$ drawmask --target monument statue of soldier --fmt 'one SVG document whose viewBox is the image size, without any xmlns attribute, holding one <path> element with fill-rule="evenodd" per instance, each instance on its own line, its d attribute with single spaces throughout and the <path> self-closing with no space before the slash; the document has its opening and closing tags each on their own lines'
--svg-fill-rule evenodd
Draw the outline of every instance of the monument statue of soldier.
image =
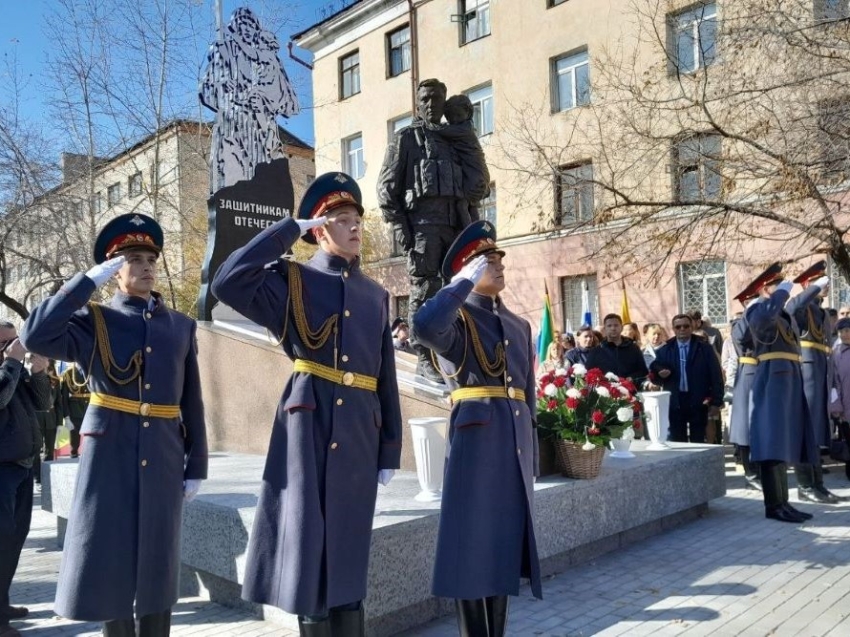
<svg viewBox="0 0 850 637">
<path fill-rule="evenodd" d="M 385 222 L 391 224 L 395 240 L 407 255 L 410 286 L 409 313 L 411 318 L 427 299 L 431 299 L 444 284 L 439 270 L 449 248 L 461 230 L 478 218 L 478 203 L 489 193 L 489 175 L 483 154 L 471 127 L 472 107 L 460 100 L 461 111 L 467 105 L 467 117 L 452 117 L 447 125 L 442 122 L 446 110 L 447 86 L 436 79 L 426 79 L 417 86 L 417 114 L 412 124 L 398 131 L 387 148 L 377 186 L 377 196 Z M 432 381 L 443 382 L 442 376 L 434 367 L 429 349 L 411 338 L 412 345 L 418 356 L 417 372 Z"/>
</svg>

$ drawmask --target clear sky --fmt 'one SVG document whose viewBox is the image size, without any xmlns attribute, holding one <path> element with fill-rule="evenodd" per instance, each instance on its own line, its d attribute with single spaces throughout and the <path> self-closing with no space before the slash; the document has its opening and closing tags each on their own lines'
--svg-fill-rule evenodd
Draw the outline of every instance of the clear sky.
<svg viewBox="0 0 850 637">
<path fill-rule="evenodd" d="M 54 0 L 0 0 L 0 54 L 6 58 L 17 55 L 20 72 L 29 76 L 29 81 L 21 98 L 24 111 L 31 116 L 49 118 L 44 98 L 44 88 L 41 79 L 48 56 L 51 52 L 51 38 L 46 29 L 44 17 Z M 327 12 L 340 8 L 342 2 L 350 4 L 351 0 L 238 0 L 223 0 L 223 15 L 226 23 L 234 9 L 240 6 L 247 6 L 256 12 L 261 22 L 265 26 L 264 16 L 274 15 L 287 17 L 287 24 L 277 33 L 281 46 L 281 58 L 288 75 L 298 90 L 302 113 L 289 120 L 280 120 L 281 124 L 295 135 L 312 144 L 314 140 L 312 110 L 311 80 L 309 71 L 288 57 L 287 46 L 291 35 L 320 21 Z M 210 24 L 214 24 L 214 0 L 190 0 L 200 5 L 206 5 L 209 9 Z M 303 59 L 309 59 L 309 52 L 295 49 L 296 55 Z M 5 68 L 0 70 L 0 77 L 6 78 Z M 194 86 L 186 90 L 195 90 Z"/>
</svg>

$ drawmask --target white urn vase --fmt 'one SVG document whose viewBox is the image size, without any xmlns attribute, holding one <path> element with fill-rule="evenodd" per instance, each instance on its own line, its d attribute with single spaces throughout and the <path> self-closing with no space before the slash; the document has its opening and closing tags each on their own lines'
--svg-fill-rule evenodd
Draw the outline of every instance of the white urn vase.
<svg viewBox="0 0 850 637">
<path fill-rule="evenodd" d="M 411 430 L 411 435 L 418 478 L 421 490 L 415 497 L 416 501 L 429 502 L 435 502 L 441 500 L 447 438 L 447 419 L 442 417 L 426 417 L 408 419 Z"/>
<path fill-rule="evenodd" d="M 611 439 L 609 444 L 612 450 L 610 457 L 613 458 L 620 458 L 624 459 L 629 458 L 636 458 L 635 454 L 629 450 L 631 445 L 632 440 L 629 438 L 621 438 L 619 439 Z"/>
<path fill-rule="evenodd" d="M 669 418 L 670 392 L 664 391 L 640 392 L 647 421 L 647 428 L 651 441 L 647 448 L 649 450 L 662 450 L 670 448 L 665 441 L 667 440 L 669 428 Z"/>
</svg>

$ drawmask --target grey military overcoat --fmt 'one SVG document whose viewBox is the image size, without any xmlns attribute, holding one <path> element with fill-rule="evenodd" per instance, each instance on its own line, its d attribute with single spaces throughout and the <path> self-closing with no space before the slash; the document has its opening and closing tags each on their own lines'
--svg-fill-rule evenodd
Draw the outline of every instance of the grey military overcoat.
<svg viewBox="0 0 850 637">
<path fill-rule="evenodd" d="M 99 350 L 92 358 L 95 330 L 91 310 L 86 304 L 96 287 L 92 281 L 80 273 L 32 312 L 20 335 L 27 349 L 55 359 L 77 362 L 87 374 L 91 391 L 159 405 L 180 405 L 180 417 L 167 419 L 125 413 L 93 405 L 87 410 L 80 433 L 86 437 L 84 453 L 80 457 L 75 493 L 65 539 L 55 604 L 56 614 L 76 620 L 97 621 L 133 618 L 134 606 L 138 616 L 165 611 L 177 601 L 184 480 L 207 478 L 207 444 L 197 358 L 195 320 L 167 308 L 158 294 L 153 309 L 144 299 L 117 292 L 109 305 L 101 306 L 115 363 L 123 368 L 138 350 L 143 357 L 141 378 L 123 386 L 109 379 L 104 372 Z"/>
<path fill-rule="evenodd" d="M 269 227 L 227 259 L 212 282 L 215 296 L 276 336 L 290 358 L 307 360 L 333 367 L 336 351 L 338 369 L 377 378 L 377 392 L 341 385 L 307 373 L 296 372 L 289 378 L 275 418 L 254 525 L 249 544 L 243 595 L 246 600 L 273 605 L 298 615 L 320 615 L 330 608 L 361 600 L 366 596 L 367 568 L 379 470 L 399 468 L 402 432 L 394 352 L 388 314 L 389 293 L 361 272 L 357 259 L 352 263 L 320 250 L 304 267 L 281 261 L 273 270 L 263 268 L 289 249 L 299 236 L 299 226 L 289 218 Z M 338 333 L 316 350 L 308 348 L 298 335 L 287 276 L 291 267 L 300 268 L 305 316 L 312 331 L 334 314 L 338 314 Z"/>
<path fill-rule="evenodd" d="M 448 388 L 479 386 L 514 387 L 525 391 L 525 399 L 487 398 L 463 400 L 453 405 L 450 426 L 450 452 L 447 459 L 432 593 L 441 597 L 471 599 L 500 595 L 517 595 L 521 577 L 530 578 L 533 595 L 542 598 L 541 581 L 533 521 L 533 479 L 537 472 L 536 395 L 530 325 L 499 302 L 471 291 L 473 283 L 463 279 L 444 287 L 414 315 L 412 329 L 421 342 L 438 353 L 441 367 L 449 375 Z M 504 343 L 507 361 L 505 376 L 493 377 L 484 373 L 473 352 L 473 344 L 458 313 L 462 305 L 475 322 L 485 352 L 492 359 L 497 343 Z"/>
<path fill-rule="evenodd" d="M 738 358 L 731 409 L 730 442 L 737 445 L 744 446 L 750 446 L 750 420 L 751 412 L 750 395 L 757 365 L 750 362 L 740 362 L 741 357 L 754 358 L 754 348 L 747 324 L 743 319 L 736 319 L 732 324 L 731 337 Z"/>
<path fill-rule="evenodd" d="M 791 299 L 786 306 L 786 310 L 795 320 L 801 334 L 802 374 L 804 391 L 817 444 L 823 447 L 827 447 L 831 438 L 831 429 L 828 410 L 829 394 L 828 375 L 831 355 L 830 338 L 831 332 L 826 311 L 822 309 L 817 301 L 817 296 L 821 289 L 811 283 L 804 292 Z"/>
<path fill-rule="evenodd" d="M 817 458 L 817 449 L 803 390 L 800 362 L 783 358 L 770 360 L 760 359 L 753 381 L 750 397 L 751 407 L 750 434 L 751 460 L 756 461 L 777 460 L 789 463 L 814 462 Z M 770 298 L 756 303 L 747 308 L 744 319 L 747 323 L 753 340 L 755 357 L 771 354 L 800 356 L 799 337 L 795 323 L 783 308 L 790 295 L 781 289 L 774 292 Z"/>
</svg>

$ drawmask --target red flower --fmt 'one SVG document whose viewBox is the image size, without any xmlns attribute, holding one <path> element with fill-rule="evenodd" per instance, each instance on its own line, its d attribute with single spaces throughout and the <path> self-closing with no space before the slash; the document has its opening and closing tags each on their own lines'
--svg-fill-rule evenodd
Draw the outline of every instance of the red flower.
<svg viewBox="0 0 850 637">
<path fill-rule="evenodd" d="M 553 372 L 548 372 L 539 378 L 539 383 L 540 387 L 544 387 L 548 384 L 550 384 L 554 381 L 555 376 Z"/>
<path fill-rule="evenodd" d="M 578 399 L 576 398 L 571 397 L 567 397 L 565 403 L 567 408 L 571 409 L 575 410 L 574 409 L 578 408 L 579 404 L 580 404 Z"/>
<path fill-rule="evenodd" d="M 588 429 L 588 434 L 591 435 L 599 435 L 600 433 L 600 429 L 599 429 L 595 427 Z"/>
<path fill-rule="evenodd" d="M 585 378 L 587 384 L 593 385 L 598 383 L 604 379 L 604 375 L 601 370 L 597 368 L 594 368 L 587 371 Z"/>
<path fill-rule="evenodd" d="M 587 397 L 589 395 L 589 391 L 591 391 L 586 387 L 584 387 L 580 389 L 580 391 L 583 397 Z"/>
<path fill-rule="evenodd" d="M 633 422 L 633 428 L 637 431 L 641 430 L 642 426 L 641 420 L 636 418 Z"/>
<path fill-rule="evenodd" d="M 603 424 L 605 417 L 602 411 L 596 409 L 591 415 L 591 420 L 596 424 Z"/>
<path fill-rule="evenodd" d="M 538 389 L 537 394 L 537 398 L 539 399 L 544 397 L 544 392 L 542 389 Z"/>
<path fill-rule="evenodd" d="M 550 410 L 554 410 L 557 409 L 558 405 L 558 401 L 554 399 L 550 399 L 547 404 L 547 408 Z"/>
<path fill-rule="evenodd" d="M 553 383 L 555 387 L 560 388 L 565 386 L 566 382 L 566 377 L 564 376 L 558 376 L 551 382 Z"/>
<path fill-rule="evenodd" d="M 623 379 L 620 384 L 631 393 L 634 394 L 637 389 L 635 385 L 631 380 L 627 379 Z"/>
</svg>

